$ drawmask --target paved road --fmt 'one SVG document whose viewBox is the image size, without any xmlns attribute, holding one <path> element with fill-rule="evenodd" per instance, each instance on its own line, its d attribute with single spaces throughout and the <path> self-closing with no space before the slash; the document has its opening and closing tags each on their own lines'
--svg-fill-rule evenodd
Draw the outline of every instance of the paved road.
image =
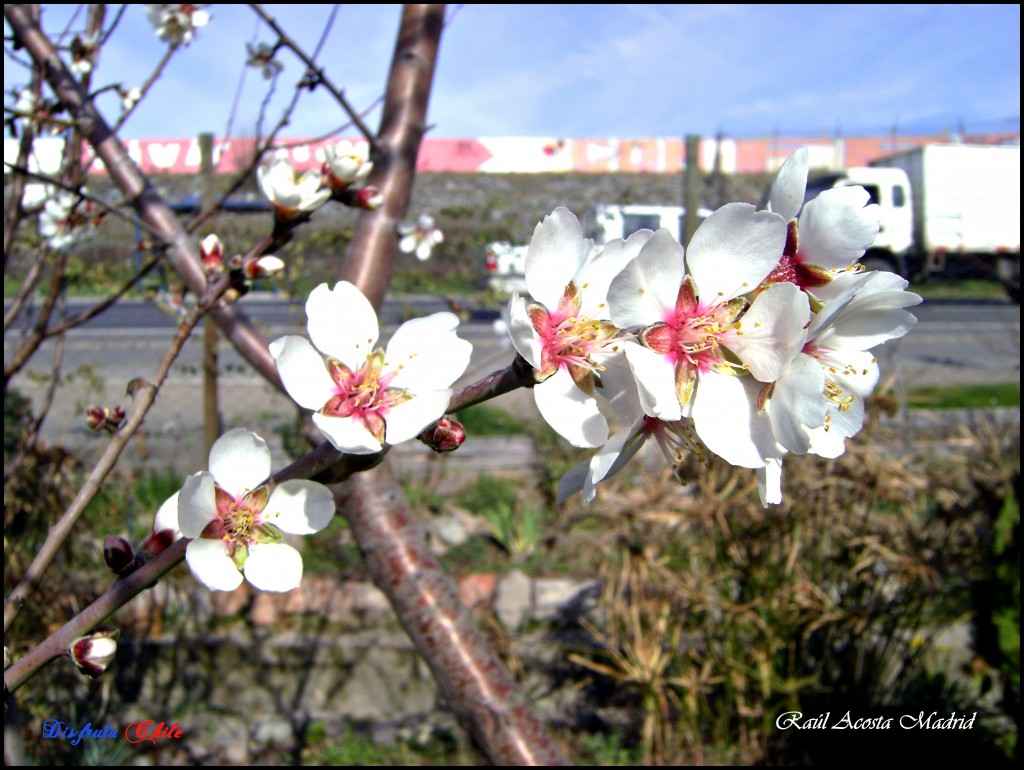
<svg viewBox="0 0 1024 770">
<path fill-rule="evenodd" d="M 913 309 L 920 322 L 905 339 L 878 347 L 883 379 L 898 387 L 989 382 L 1017 382 L 1020 377 L 1020 306 L 1002 301 L 933 301 Z M 57 403 L 44 427 L 44 438 L 80 445 L 96 440 L 82 425 L 82 410 L 91 403 L 111 405 L 124 402 L 124 386 L 131 377 L 151 375 L 165 351 L 174 329 L 174 321 L 149 303 L 127 302 L 67 335 L 63 372 L 73 376 L 59 388 Z M 202 334 L 189 341 L 147 422 L 141 457 L 161 444 L 176 458 L 187 458 L 203 443 L 200 419 Z M 226 342 L 219 349 L 222 375 L 220 390 L 221 407 L 227 426 L 247 426 L 267 436 L 296 414 L 293 404 L 256 377 Z M 513 356 L 506 340 L 493 333 L 493 314 L 477 314 L 460 327 L 460 335 L 474 343 L 474 354 L 464 382 L 471 382 L 507 364 Z M 269 339 L 305 331 L 301 305 L 273 297 L 251 297 L 244 304 Z M 389 301 L 382 312 L 386 332 L 402 319 L 448 308 L 442 300 L 430 297 L 407 297 Z M 37 404 L 42 402 L 43 388 L 32 383 L 47 372 L 55 346 L 47 343 L 15 385 L 31 394 Z M 528 391 L 504 396 L 494 403 L 524 417 L 537 415 Z M 5 336 L 5 359 L 13 348 L 13 335 Z"/>
<path fill-rule="evenodd" d="M 910 384 L 944 384 L 1019 381 L 1019 346 L 1020 306 L 1006 301 L 930 301 L 912 309 L 919 320 L 915 329 L 901 341 L 887 343 L 877 349 L 884 368 L 901 374 Z M 148 302 L 124 302 L 69 334 L 64 370 L 71 373 L 84 365 L 96 366 L 107 376 L 127 379 L 153 371 L 175 326 L 171 318 Z M 305 331 L 302 303 L 274 297 L 250 297 L 243 304 L 269 339 Z M 434 297 L 413 296 L 388 300 L 381 314 L 386 333 L 403 319 L 448 309 L 444 300 Z M 498 354 L 503 341 L 494 335 L 492 325 L 496 312 L 474 314 L 459 332 L 480 348 L 474 361 L 484 361 Z M 195 336 L 183 352 L 178 368 L 187 375 L 198 367 L 201 354 L 200 334 Z M 228 345 L 223 345 L 220 359 L 228 374 L 246 372 L 244 362 Z M 5 358 L 14 338 L 10 334 L 5 337 Z M 72 314 L 85 305 L 76 301 L 69 310 Z"/>
</svg>

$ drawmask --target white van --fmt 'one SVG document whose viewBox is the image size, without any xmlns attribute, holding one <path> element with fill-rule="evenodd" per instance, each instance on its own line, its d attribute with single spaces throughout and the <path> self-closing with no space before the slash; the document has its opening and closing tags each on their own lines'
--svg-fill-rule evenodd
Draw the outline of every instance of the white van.
<svg viewBox="0 0 1024 770">
<path fill-rule="evenodd" d="M 617 238 L 626 238 L 641 229 L 657 230 L 663 227 L 667 228 L 677 240 L 681 239 L 684 227 L 685 211 L 684 207 L 641 204 L 601 204 L 588 207 L 581 224 L 584 236 L 593 240 L 595 247 L 600 247 Z M 510 294 L 514 289 L 525 295 L 525 266 L 528 246 L 512 244 L 508 242 L 492 242 L 485 247 L 484 272 L 485 287 L 500 294 Z M 712 213 L 710 209 L 701 207 L 698 212 L 698 225 Z"/>
</svg>

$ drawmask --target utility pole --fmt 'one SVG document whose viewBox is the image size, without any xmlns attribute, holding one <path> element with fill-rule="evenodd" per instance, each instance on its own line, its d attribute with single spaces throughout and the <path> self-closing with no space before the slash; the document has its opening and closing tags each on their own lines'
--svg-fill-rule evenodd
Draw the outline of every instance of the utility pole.
<svg viewBox="0 0 1024 770">
<path fill-rule="evenodd" d="M 685 215 L 683 233 L 683 245 L 687 246 L 698 225 L 698 210 L 700 205 L 701 191 L 700 162 L 699 157 L 701 136 L 694 134 L 688 134 L 685 139 L 686 161 L 684 176 L 684 203 Z"/>
<path fill-rule="evenodd" d="M 218 352 L 219 336 L 216 324 L 208 315 L 203 321 L 203 404 L 205 457 L 209 456 L 210 450 L 222 431 L 222 423 L 218 401 Z M 201 158 L 201 172 L 203 183 L 202 206 L 204 210 L 213 205 L 215 176 L 213 145 L 213 135 L 209 133 L 201 133 L 198 138 Z"/>
</svg>

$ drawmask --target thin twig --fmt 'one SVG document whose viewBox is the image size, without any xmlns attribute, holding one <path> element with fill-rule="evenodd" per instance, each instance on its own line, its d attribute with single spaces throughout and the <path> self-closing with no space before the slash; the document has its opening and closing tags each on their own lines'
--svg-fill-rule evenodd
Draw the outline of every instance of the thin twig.
<svg viewBox="0 0 1024 770">
<path fill-rule="evenodd" d="M 50 327 L 45 332 L 44 337 L 48 338 L 77 327 L 102 313 L 117 302 L 121 298 L 139 281 L 161 262 L 159 257 L 154 257 L 143 266 L 115 292 L 100 302 L 88 308 L 72 318 Z"/>
<path fill-rule="evenodd" d="M 28 568 L 25 574 L 6 599 L 4 606 L 4 631 L 7 632 L 29 594 L 37 588 L 41 579 L 87 506 L 99 491 L 103 482 L 115 466 L 127 443 L 141 426 L 161 387 L 194 327 L 229 286 L 230 276 L 225 276 L 213 286 L 187 314 L 173 339 L 169 350 L 159 365 L 152 381 L 136 380 L 131 408 L 124 424 L 112 437 L 104 452 L 72 502 L 55 524 L 50 527 L 46 540 Z"/>
<path fill-rule="evenodd" d="M 25 48 L 37 63 L 50 86 L 61 102 L 75 118 L 84 136 L 104 163 L 113 182 L 145 221 L 161 233 L 161 240 L 171 245 L 167 255 L 168 261 L 189 288 L 199 296 L 204 292 L 206 279 L 196 247 L 174 213 L 164 202 L 149 180 L 144 177 L 94 105 L 71 74 L 47 37 L 33 20 L 29 7 L 23 4 L 4 5 L 4 14 L 19 44 Z M 241 355 L 264 377 L 277 388 L 281 388 L 281 383 L 265 337 L 235 305 L 211 311 L 212 316 Z"/>
<path fill-rule="evenodd" d="M 339 104 L 373 148 L 375 140 L 375 135 L 363 121 L 359 113 L 348 101 L 341 90 L 336 87 L 324 73 L 322 68 L 317 65 L 314 58 L 309 57 L 303 50 L 278 24 L 274 18 L 267 14 L 259 4 L 250 4 L 253 9 L 275 33 L 286 47 L 305 63 L 310 73 L 315 75 L 315 85 L 323 85 Z"/>
<path fill-rule="evenodd" d="M 32 330 L 19 348 L 5 363 L 3 373 L 5 393 L 9 381 L 28 361 L 42 342 L 54 308 L 63 290 L 64 280 L 64 270 L 68 255 L 63 251 L 58 251 L 54 263 L 53 273 L 50 280 L 50 286 L 45 299 L 41 307 Z"/>
<path fill-rule="evenodd" d="M 178 49 L 175 47 L 169 47 L 165 52 L 163 56 L 140 90 L 140 97 L 129 109 L 125 110 L 114 124 L 111 130 L 115 133 L 118 132 L 137 107 L 146 97 L 152 87 L 161 75 L 173 55 Z M 120 85 L 124 86 L 124 82 Z"/>
<path fill-rule="evenodd" d="M 4 671 L 5 688 L 10 692 L 14 692 L 46 665 L 52 661 L 65 655 L 72 642 L 99 624 L 138 594 L 155 584 L 157 580 L 184 560 L 186 547 L 190 540 L 182 539 L 173 543 L 160 554 L 145 562 L 140 568 L 116 582 L 91 604 L 62 627 L 33 648 Z"/>
</svg>

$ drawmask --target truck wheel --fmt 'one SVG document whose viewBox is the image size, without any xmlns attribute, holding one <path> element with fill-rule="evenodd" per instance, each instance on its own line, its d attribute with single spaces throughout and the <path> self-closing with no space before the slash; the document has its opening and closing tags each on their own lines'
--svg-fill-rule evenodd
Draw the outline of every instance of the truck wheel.
<svg viewBox="0 0 1024 770">
<path fill-rule="evenodd" d="M 1009 298 L 1015 303 L 1020 304 L 1020 256 L 1018 252 L 1014 257 L 1000 257 L 996 265 L 996 270 L 998 277 L 1005 286 Z"/>
</svg>

